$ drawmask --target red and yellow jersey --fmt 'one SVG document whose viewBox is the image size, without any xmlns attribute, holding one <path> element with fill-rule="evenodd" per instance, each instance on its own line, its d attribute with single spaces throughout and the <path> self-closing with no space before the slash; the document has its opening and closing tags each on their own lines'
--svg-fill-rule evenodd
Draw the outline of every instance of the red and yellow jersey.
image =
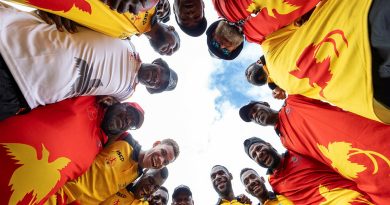
<svg viewBox="0 0 390 205">
<path fill-rule="evenodd" d="M 95 101 L 96 97 L 78 97 L 34 109 L 29 114 L 10 117 L 0 123 L 0 162 L 1 166 L 0 185 L 0 204 L 42 204 L 61 187 L 68 181 L 75 179 L 84 173 L 91 165 L 96 156 L 102 148 L 102 144 L 106 141 L 106 137 L 100 128 L 101 121 L 104 111 Z"/>
<path fill-rule="evenodd" d="M 269 180 L 270 184 L 275 192 L 282 195 L 290 200 L 295 204 L 299 204 L 304 205 L 308 204 L 315 205 L 331 205 L 346 204 L 354 202 L 360 202 L 353 204 L 372 205 L 370 198 L 365 194 L 360 192 L 354 182 L 344 178 L 332 169 L 314 159 L 289 151 L 284 156 L 278 169 L 276 170 L 270 175 Z M 342 201 L 346 203 L 338 203 Z"/>
<path fill-rule="evenodd" d="M 387 204 L 390 200 L 390 187 L 386 184 L 390 184 L 390 179 L 388 176 L 390 172 L 390 150 L 387 148 L 390 143 L 390 126 L 360 116 L 346 111 L 318 100 L 312 99 L 298 95 L 291 95 L 286 99 L 285 106 L 279 111 L 279 121 L 276 127 L 280 134 L 280 138 L 284 146 L 289 150 L 296 152 L 303 156 L 308 156 L 326 165 L 347 179 L 354 181 L 359 189 L 363 192 L 367 193 L 376 204 Z M 332 190 L 335 188 L 326 186 L 326 189 Z"/>
<path fill-rule="evenodd" d="M 122 14 L 120 14 L 112 10 L 106 5 L 99 0 L 63 0 L 59 1 L 55 0 L 11 0 L 9 1 L 29 6 L 52 13 L 74 21 L 91 29 L 113 37 L 122 39 L 137 34 L 141 34 L 150 31 L 153 17 L 155 13 L 155 7 L 147 11 L 135 15 L 129 12 Z"/>
<path fill-rule="evenodd" d="M 390 110 L 386 109 L 374 100 L 371 69 L 371 55 L 368 30 L 368 13 L 372 0 L 351 1 L 347 0 L 326 0 L 316 8 L 307 22 L 300 27 L 296 27 L 292 24 L 281 29 L 269 35 L 262 45 L 271 78 L 277 85 L 289 94 L 299 94 L 312 98 L 326 101 L 343 109 L 380 122 L 390 123 Z"/>
<path fill-rule="evenodd" d="M 218 14 L 220 16 L 231 22 L 237 22 L 241 20 L 250 19 L 243 25 L 243 31 L 248 42 L 260 43 L 264 40 L 266 36 L 283 27 L 293 22 L 316 6 L 321 0 L 243 0 L 213 0 L 214 7 Z M 252 13 L 257 13 L 256 17 L 250 17 Z"/>
<path fill-rule="evenodd" d="M 140 167 L 138 165 L 138 156 L 140 149 L 138 143 L 137 145 L 131 144 L 135 141 L 130 141 L 126 138 L 123 140 L 115 141 L 115 142 L 102 150 L 96 157 L 94 162 L 87 172 L 75 180 L 67 182 L 62 188 L 67 198 L 67 203 L 75 201 L 79 202 L 81 204 L 97 204 L 102 202 L 119 191 L 123 189 L 137 178 L 138 178 L 141 173 Z"/>
<path fill-rule="evenodd" d="M 276 199 L 270 199 L 264 202 L 264 205 L 294 205 L 294 203 L 285 197 L 281 195 L 276 195 Z"/>
</svg>

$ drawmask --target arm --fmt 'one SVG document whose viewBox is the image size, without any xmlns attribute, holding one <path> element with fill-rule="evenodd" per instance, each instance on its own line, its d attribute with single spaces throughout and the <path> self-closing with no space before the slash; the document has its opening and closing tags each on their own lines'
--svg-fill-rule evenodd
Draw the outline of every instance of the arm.
<svg viewBox="0 0 390 205">
<path fill-rule="evenodd" d="M 40 10 L 36 10 L 35 13 L 43 20 L 48 24 L 50 25 L 55 24 L 58 30 L 62 32 L 64 31 L 64 27 L 69 33 L 74 33 L 78 32 L 77 28 L 78 24 L 75 22 L 66 18 L 53 14 Z"/>
</svg>

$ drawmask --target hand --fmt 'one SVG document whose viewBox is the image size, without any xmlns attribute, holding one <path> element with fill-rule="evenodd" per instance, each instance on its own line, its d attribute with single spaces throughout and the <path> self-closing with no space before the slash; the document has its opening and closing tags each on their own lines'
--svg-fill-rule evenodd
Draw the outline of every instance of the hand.
<svg viewBox="0 0 390 205">
<path fill-rule="evenodd" d="M 272 94 L 275 99 L 277 99 L 282 100 L 286 98 L 286 94 L 284 90 L 278 87 L 276 87 L 273 91 L 272 89 Z"/>
<path fill-rule="evenodd" d="M 133 62 L 136 66 L 137 68 L 140 67 L 141 63 L 142 65 L 142 60 L 140 58 L 139 53 L 135 52 L 131 52 L 129 57 L 131 62 Z"/>
<path fill-rule="evenodd" d="M 119 101 L 115 98 L 111 96 L 96 96 L 96 101 L 98 104 L 102 104 L 104 107 L 108 107 L 113 105 L 117 103 L 119 103 Z"/>
<path fill-rule="evenodd" d="M 77 28 L 78 24 L 77 23 L 73 21 L 57 15 L 53 14 L 40 10 L 36 10 L 35 13 L 40 16 L 40 18 L 50 25 L 55 24 L 58 30 L 62 32 L 64 31 L 64 27 L 69 33 L 74 33 L 78 32 Z"/>
<path fill-rule="evenodd" d="M 238 202 L 245 204 L 250 204 L 250 205 L 253 203 L 251 201 L 246 195 L 242 194 L 237 197 Z"/>
</svg>

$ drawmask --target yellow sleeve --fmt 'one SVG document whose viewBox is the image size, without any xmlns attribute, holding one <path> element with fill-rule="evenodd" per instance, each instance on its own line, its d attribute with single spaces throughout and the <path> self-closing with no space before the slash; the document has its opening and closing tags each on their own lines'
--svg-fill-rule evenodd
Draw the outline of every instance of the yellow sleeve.
<svg viewBox="0 0 390 205">
<path fill-rule="evenodd" d="M 66 18 L 76 22 L 98 32 L 117 38 L 123 39 L 132 36 L 132 35 L 145 33 L 151 29 L 151 22 L 152 18 L 155 13 L 155 7 L 147 11 L 135 15 L 129 12 L 122 14 L 120 14 L 112 10 L 106 5 L 99 0 L 63 0 L 59 1 L 55 0 L 9 0 L 12 2 L 32 7 L 52 13 Z"/>
</svg>

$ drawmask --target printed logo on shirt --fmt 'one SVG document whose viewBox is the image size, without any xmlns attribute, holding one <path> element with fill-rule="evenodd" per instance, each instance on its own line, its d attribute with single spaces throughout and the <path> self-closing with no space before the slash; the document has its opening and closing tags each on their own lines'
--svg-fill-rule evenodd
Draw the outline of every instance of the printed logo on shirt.
<svg viewBox="0 0 390 205">
<path fill-rule="evenodd" d="M 259 12 L 264 9 L 268 10 L 267 11 L 267 13 L 270 17 L 277 18 L 274 13 L 276 13 L 280 15 L 286 15 L 296 10 L 301 7 L 287 2 L 283 0 L 275 0 L 269 1 L 253 0 L 253 3 L 252 3 L 248 6 L 247 11 L 255 14 Z"/>
<path fill-rule="evenodd" d="M 128 197 L 124 194 L 120 192 L 118 192 L 115 194 L 119 197 L 123 198 L 127 198 Z"/>
<path fill-rule="evenodd" d="M 150 12 L 146 11 L 143 19 L 142 23 L 144 26 L 147 22 L 148 24 L 148 19 L 149 13 Z"/>
<path fill-rule="evenodd" d="M 78 70 L 78 77 L 75 81 L 71 87 L 71 90 L 66 94 L 65 98 L 79 96 L 88 93 L 94 88 L 96 88 L 100 86 L 103 86 L 101 79 L 91 79 L 92 77 L 93 69 L 93 65 L 94 64 L 90 65 L 84 60 L 76 57 L 75 60 L 76 61 L 75 66 Z"/>
<path fill-rule="evenodd" d="M 112 166 L 114 165 L 116 161 L 116 157 L 108 156 L 110 157 L 105 158 L 105 164 Z"/>
<path fill-rule="evenodd" d="M 116 153 L 121 161 L 124 161 L 124 157 L 121 152 L 122 151 L 117 150 Z"/>
<path fill-rule="evenodd" d="M 348 47 L 348 41 L 344 34 L 343 30 L 334 30 L 330 32 L 316 45 L 313 43 L 306 47 L 300 56 L 296 63 L 298 68 L 289 72 L 289 73 L 297 78 L 302 79 L 308 78 L 310 86 L 314 88 L 316 86 L 321 88 L 319 95 L 324 98 L 326 98 L 323 92 L 326 87 L 331 80 L 333 76 L 331 72 L 331 61 L 335 60 L 336 56 L 338 58 L 340 54 L 339 49 L 343 46 Z"/>
<path fill-rule="evenodd" d="M 28 3 L 42 9 L 46 9 L 54 11 L 61 11 L 66 12 L 70 11 L 73 7 L 75 7 L 80 10 L 86 12 L 90 14 L 92 13 L 91 5 L 86 1 L 84 0 L 65 0 L 57 1 L 37 0 L 28 0 Z"/>
</svg>

